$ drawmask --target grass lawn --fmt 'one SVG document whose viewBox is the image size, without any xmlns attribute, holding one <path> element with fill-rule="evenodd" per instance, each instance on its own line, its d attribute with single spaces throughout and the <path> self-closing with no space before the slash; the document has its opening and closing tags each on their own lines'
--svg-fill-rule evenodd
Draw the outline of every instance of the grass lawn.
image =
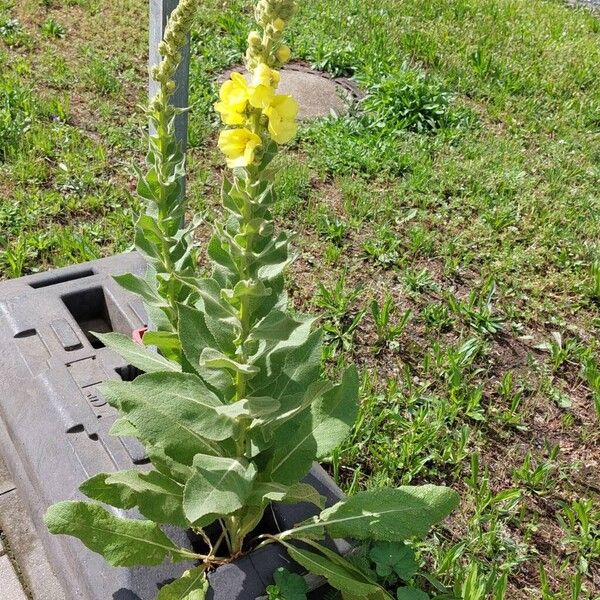
<svg viewBox="0 0 600 600">
<path fill-rule="evenodd" d="M 300 255 L 289 278 L 295 303 L 321 315 L 328 330 L 327 363 L 332 370 L 355 361 L 363 373 L 362 411 L 354 434 L 331 459 L 331 471 L 348 491 L 382 485 L 430 482 L 450 485 L 462 493 L 461 509 L 420 548 L 425 570 L 465 600 L 600 598 L 600 37 L 600 16 L 550 0 L 313 0 L 303 3 L 292 28 L 291 44 L 298 59 L 333 74 L 353 77 L 367 96 L 345 116 L 307 124 L 278 166 L 280 227 L 297 230 Z M 146 83 L 147 3 L 140 0 L 0 0 L 0 274 L 11 277 L 126 250 L 131 240 L 131 217 L 135 208 L 133 164 L 143 161 L 143 103 Z M 250 22 L 249 1 L 205 0 L 193 36 L 190 202 L 214 219 L 223 161 L 216 150 L 215 75 L 240 60 Z"/>
</svg>

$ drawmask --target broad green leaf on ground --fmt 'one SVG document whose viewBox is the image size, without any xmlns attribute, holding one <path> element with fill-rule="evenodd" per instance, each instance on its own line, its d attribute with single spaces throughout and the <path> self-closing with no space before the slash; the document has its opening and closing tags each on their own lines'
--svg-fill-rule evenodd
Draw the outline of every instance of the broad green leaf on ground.
<svg viewBox="0 0 600 600">
<path fill-rule="evenodd" d="M 106 484 L 127 489 L 135 494 L 135 502 L 143 516 L 157 523 L 169 524 L 184 528 L 190 526 L 183 512 L 183 485 L 157 471 L 143 472 L 136 470 L 127 470 L 110 475 L 106 480 Z"/>
<path fill-rule="evenodd" d="M 402 542 L 375 542 L 372 547 L 369 554 L 371 560 L 375 563 L 377 574 L 382 577 L 387 577 L 394 573 L 404 581 L 407 581 L 418 572 L 419 564 L 416 562 L 414 550 Z"/>
<path fill-rule="evenodd" d="M 342 382 L 317 400 L 305 411 L 277 429 L 274 439 L 275 448 L 270 467 L 270 478 L 274 481 L 291 484 L 297 481 L 308 472 L 315 458 L 325 457 L 341 443 L 351 430 L 357 414 L 358 376 L 354 367 L 350 367 L 344 374 Z"/>
<path fill-rule="evenodd" d="M 339 590 L 347 592 L 358 598 L 373 600 L 388 600 L 392 599 L 377 583 L 370 581 L 342 558 L 332 560 L 322 554 L 284 543 L 291 558 L 310 572 L 325 578 L 331 586 Z"/>
<path fill-rule="evenodd" d="M 189 521 L 200 526 L 209 524 L 219 516 L 228 515 L 244 506 L 251 490 L 253 481 L 256 475 L 256 467 L 242 458 L 237 459 L 197 454 L 194 459 L 193 464 L 195 472 L 186 484 L 184 492 L 184 512 Z"/>
<path fill-rule="evenodd" d="M 134 427 L 138 438 L 146 444 L 160 445 L 172 459 L 190 465 L 194 456 L 199 453 L 222 454 L 222 449 L 217 442 L 232 437 L 236 426 L 235 421 L 217 412 L 217 407 L 223 406 L 219 400 L 196 375 L 179 373 L 154 373 L 141 376 L 131 383 L 109 381 L 103 384 L 101 389 L 109 402 L 121 410 Z"/>
<path fill-rule="evenodd" d="M 93 333 L 105 346 L 110 348 L 116 352 L 130 364 L 135 367 L 146 373 L 151 373 L 169 371 L 176 372 L 181 371 L 181 366 L 166 359 L 159 354 L 135 342 L 129 337 L 119 333 L 112 332 L 107 334 Z"/>
<path fill-rule="evenodd" d="M 350 497 L 325 510 L 319 515 L 301 524 L 296 528 L 286 533 L 286 537 L 311 536 L 323 537 L 325 533 L 334 538 L 351 538 L 359 540 L 394 541 L 403 541 L 412 537 L 424 537 L 433 525 L 443 520 L 457 506 L 459 499 L 458 494 L 449 488 L 431 485 L 423 485 L 365 491 Z"/>
<path fill-rule="evenodd" d="M 408 586 L 404 587 L 398 588 L 397 593 L 397 600 L 429 600 L 429 595 L 425 592 L 417 588 Z"/>
<path fill-rule="evenodd" d="M 78 538 L 90 549 L 100 554 L 113 566 L 156 565 L 161 564 L 168 556 L 178 561 L 186 558 L 167 536 L 162 531 L 157 524 L 147 521 L 120 518 L 109 512 L 99 505 L 87 502 L 66 501 L 55 504 L 48 509 L 44 520 L 50 532 L 56 534 L 67 534 Z"/>
<path fill-rule="evenodd" d="M 206 581 L 205 567 L 201 566 L 186 571 L 180 578 L 169 584 L 161 588 L 156 599 L 157 600 L 204 600 L 209 586 L 207 579 Z"/>
<path fill-rule="evenodd" d="M 275 585 L 267 587 L 267 592 L 269 599 L 280 600 L 307 600 L 308 586 L 304 578 L 281 567 L 274 572 L 274 581 Z"/>
</svg>

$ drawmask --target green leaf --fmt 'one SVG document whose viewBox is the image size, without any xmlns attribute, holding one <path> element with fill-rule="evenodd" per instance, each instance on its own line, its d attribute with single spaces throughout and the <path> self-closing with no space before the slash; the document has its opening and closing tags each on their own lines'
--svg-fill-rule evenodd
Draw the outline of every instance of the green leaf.
<svg viewBox="0 0 600 600">
<path fill-rule="evenodd" d="M 247 376 L 251 376 L 259 372 L 258 368 L 250 364 L 238 362 L 228 357 L 224 354 L 212 348 L 205 348 L 202 352 L 200 358 L 200 366 L 202 367 L 214 369 L 227 369 L 235 373 L 243 374 Z"/>
<path fill-rule="evenodd" d="M 241 280 L 236 283 L 233 289 L 226 289 L 222 290 L 222 297 L 228 300 L 238 302 L 232 302 L 237 305 L 241 299 L 245 297 L 252 298 L 262 298 L 270 296 L 272 292 L 271 288 L 266 287 L 262 281 L 252 280 Z"/>
<path fill-rule="evenodd" d="M 376 600 L 387 600 L 391 598 L 377 583 L 369 581 L 367 577 L 361 573 L 349 563 L 339 556 L 334 557 L 332 552 L 327 556 L 285 543 L 284 544 L 292 559 L 312 573 L 324 577 L 332 587 L 360 598 Z"/>
<path fill-rule="evenodd" d="M 80 484 L 79 490 L 88 497 L 120 509 L 132 509 L 136 504 L 136 494 L 130 489 L 124 486 L 109 485 L 105 480 L 112 474 L 106 473 L 100 473 Z"/>
<path fill-rule="evenodd" d="M 267 593 L 277 593 L 272 597 L 282 600 L 307 600 L 308 586 L 304 578 L 298 574 L 290 572 L 281 567 L 274 572 L 274 581 L 275 585 L 267 587 Z"/>
<path fill-rule="evenodd" d="M 157 471 L 151 471 L 146 473 L 136 470 L 128 470 L 112 474 L 106 478 L 105 483 L 109 486 L 124 488 L 135 494 L 135 503 L 139 508 L 141 514 L 154 522 L 174 525 L 185 529 L 189 524 L 183 512 L 183 486 L 165 475 Z"/>
<path fill-rule="evenodd" d="M 324 508 L 326 500 L 324 496 L 320 495 L 315 488 L 308 484 L 299 483 L 289 486 L 273 482 L 257 482 L 253 487 L 252 492 L 247 502 L 251 504 L 263 505 L 266 504 L 265 499 L 272 502 L 291 503 L 293 504 L 307 502 L 313 504 L 322 509 Z"/>
<path fill-rule="evenodd" d="M 408 486 L 360 492 L 326 509 L 319 515 L 301 524 L 296 528 L 286 533 L 286 537 L 313 535 L 323 537 L 325 533 L 334 538 L 352 538 L 357 540 L 402 541 L 412 537 L 424 537 L 432 526 L 440 522 L 458 505 L 459 495 L 452 490 L 441 486 L 426 485 L 422 486 Z"/>
<path fill-rule="evenodd" d="M 294 319 L 284 312 L 275 309 L 254 326 L 249 335 L 248 339 L 275 341 L 281 341 L 288 340 L 294 331 L 304 322 Z"/>
<path fill-rule="evenodd" d="M 118 333 L 112 332 L 107 334 L 93 333 L 104 345 L 116 352 L 130 364 L 135 367 L 146 373 L 164 372 L 165 371 L 177 372 L 181 371 L 181 366 L 164 358 L 159 354 L 148 349 L 134 342 L 131 337 Z"/>
<path fill-rule="evenodd" d="M 156 599 L 157 600 L 204 600 L 207 592 L 209 588 L 209 584 L 206 578 L 205 569 L 204 565 L 187 571 L 177 580 L 161 588 Z"/>
<path fill-rule="evenodd" d="M 184 492 L 184 512 L 189 521 L 199 526 L 208 525 L 220 516 L 228 515 L 244 506 L 252 488 L 252 484 L 257 472 L 255 466 L 242 458 L 229 458 L 199 454 L 194 457 L 193 465 L 195 472 L 186 484 Z"/>
<path fill-rule="evenodd" d="M 423 591 L 419 589 L 409 586 L 405 587 L 397 588 L 397 600 L 429 600 L 429 595 Z"/>
<path fill-rule="evenodd" d="M 146 444 L 161 446 L 170 457 L 183 464 L 191 464 L 195 453 L 210 453 L 219 455 L 223 453 L 221 446 L 215 442 L 227 439 L 234 435 L 235 421 L 219 413 L 217 408 L 223 405 L 219 400 L 196 375 L 179 373 L 154 373 L 140 376 L 130 383 L 113 381 L 104 383 L 101 389 L 108 401 L 123 412 L 134 427 L 138 438 Z"/>
<path fill-rule="evenodd" d="M 222 407 L 218 409 L 220 413 L 225 414 L 233 418 L 245 417 L 250 419 L 255 418 L 263 418 L 277 411 L 280 406 L 280 401 L 267 397 L 261 397 L 259 398 L 248 398 Z"/>
<path fill-rule="evenodd" d="M 264 367 L 256 378 L 250 382 L 250 388 L 254 396 L 269 395 L 277 399 L 298 393 L 304 393 L 306 387 L 318 380 L 321 372 L 322 334 L 319 330 L 310 334 L 311 321 L 308 321 L 296 329 L 290 339 L 279 343 L 269 354 L 265 356 L 259 366 Z"/>
<path fill-rule="evenodd" d="M 185 484 L 189 478 L 193 473 L 193 468 L 189 466 L 176 461 L 166 454 L 163 448 L 157 445 L 152 445 L 147 448 L 147 454 L 153 466 L 160 472 L 172 479 L 180 483 Z"/>
<path fill-rule="evenodd" d="M 238 330 L 231 321 L 232 317 L 229 313 L 224 312 L 216 302 L 210 303 L 204 300 L 205 312 L 185 305 L 179 305 L 178 309 L 179 319 L 179 333 L 183 349 L 191 364 L 195 365 L 199 363 L 201 353 L 204 348 L 218 349 L 224 352 L 235 352 L 233 341 L 238 336 Z M 211 328 L 208 324 L 213 323 Z"/>
<path fill-rule="evenodd" d="M 176 333 L 167 331 L 154 331 L 148 330 L 143 337 L 143 342 L 145 346 L 155 346 L 160 350 L 163 355 L 168 352 L 173 353 L 181 350 L 181 344 L 178 336 Z"/>
<path fill-rule="evenodd" d="M 344 374 L 342 382 L 313 403 L 305 412 L 287 422 L 276 431 L 276 445 L 270 467 L 270 478 L 274 481 L 291 484 L 297 481 L 308 472 L 314 460 L 328 455 L 345 439 L 354 424 L 358 408 L 357 402 L 358 392 L 358 376 L 354 367 L 350 367 Z"/>
<path fill-rule="evenodd" d="M 113 423 L 109 431 L 110 435 L 120 437 L 130 437 L 135 438 L 139 437 L 137 431 L 133 425 L 124 417 L 118 417 Z"/>
<path fill-rule="evenodd" d="M 404 581 L 407 581 L 417 573 L 419 566 L 415 559 L 415 554 L 412 548 L 401 542 L 376 542 L 371 549 L 369 555 L 375 564 L 377 574 L 382 577 L 387 577 L 394 573 Z"/>
<path fill-rule="evenodd" d="M 99 505 L 86 502 L 66 501 L 52 505 L 44 516 L 45 523 L 51 533 L 71 535 L 78 538 L 90 549 L 101 554 L 112 566 L 159 565 L 168 557 L 178 560 L 187 558 L 161 530 L 157 524 L 147 521 L 120 518 L 110 513 Z"/>
<path fill-rule="evenodd" d="M 121 287 L 140 296 L 148 303 L 157 307 L 166 307 L 168 306 L 158 293 L 157 290 L 152 288 L 146 280 L 138 276 L 128 273 L 127 274 L 117 275 L 113 276 L 113 277 Z"/>
</svg>

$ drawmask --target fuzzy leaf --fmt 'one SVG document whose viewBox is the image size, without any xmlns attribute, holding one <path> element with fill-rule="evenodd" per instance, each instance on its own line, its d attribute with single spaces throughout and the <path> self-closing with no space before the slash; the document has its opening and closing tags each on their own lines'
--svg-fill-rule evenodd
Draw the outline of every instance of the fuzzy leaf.
<svg viewBox="0 0 600 600">
<path fill-rule="evenodd" d="M 200 527 L 209 524 L 220 516 L 227 515 L 243 507 L 250 493 L 253 481 L 256 475 L 256 467 L 243 459 L 220 457 L 199 454 L 195 456 L 193 464 L 195 472 L 186 484 L 184 492 L 184 509 L 186 517 Z"/>
<path fill-rule="evenodd" d="M 161 530 L 157 524 L 147 521 L 120 518 L 109 512 L 99 505 L 86 502 L 64 501 L 49 507 L 44 519 L 50 533 L 71 535 L 78 538 L 90 549 L 100 554 L 113 566 L 156 565 L 161 564 L 167 557 L 182 560 L 179 550 Z"/>
<path fill-rule="evenodd" d="M 107 334 L 93 333 L 105 346 L 115 351 L 130 364 L 135 367 L 146 373 L 164 372 L 166 371 L 177 372 L 181 371 L 181 366 L 166 359 L 159 354 L 148 349 L 134 342 L 131 337 L 118 333 L 112 332 Z"/>
<path fill-rule="evenodd" d="M 224 354 L 212 348 L 205 348 L 202 352 L 200 358 L 200 366 L 202 367 L 214 369 L 227 369 L 235 373 L 240 373 L 249 376 L 256 374 L 259 370 L 257 367 L 246 363 L 240 363 L 228 357 Z"/>
<path fill-rule="evenodd" d="M 179 483 L 185 484 L 189 478 L 193 473 L 193 467 L 178 462 L 167 455 L 162 447 L 158 445 L 153 445 L 147 448 L 147 454 L 152 464 L 158 471 Z"/>
<path fill-rule="evenodd" d="M 288 340 L 292 334 L 303 322 L 294 319 L 282 311 L 277 310 L 273 310 L 256 325 L 251 331 L 248 339 L 275 341 L 279 341 Z"/>
<path fill-rule="evenodd" d="M 109 475 L 104 482 L 108 485 L 123 488 L 129 490 L 134 494 L 135 502 L 143 516 L 157 523 L 171 524 L 183 528 L 190 526 L 184 515 L 182 506 L 183 500 L 183 486 L 157 471 L 151 471 L 146 473 L 136 470 L 128 470 Z"/>
<path fill-rule="evenodd" d="M 289 486 L 272 482 L 260 482 L 254 484 L 248 503 L 250 504 L 265 505 L 264 499 L 275 502 L 296 504 L 305 502 L 313 504 L 322 509 L 325 507 L 325 497 L 319 494 L 315 488 L 308 484 L 299 483 Z"/>
<path fill-rule="evenodd" d="M 190 362 L 194 365 L 198 364 L 202 350 L 206 348 L 218 349 L 224 352 L 232 353 L 236 350 L 233 341 L 239 333 L 231 321 L 231 315 L 223 312 L 219 306 L 215 306 L 216 303 L 209 303 L 204 299 L 205 312 L 183 305 L 178 306 L 179 318 L 179 333 L 184 351 Z"/>
<path fill-rule="evenodd" d="M 124 509 L 132 509 L 136 504 L 136 495 L 134 491 L 124 486 L 109 485 L 105 480 L 111 475 L 107 473 L 99 473 L 81 484 L 79 490 L 89 498 L 96 500 L 117 508 Z"/>
<path fill-rule="evenodd" d="M 351 538 L 359 540 L 403 541 L 412 537 L 424 537 L 432 526 L 443 520 L 457 506 L 459 498 L 457 493 L 445 487 L 430 485 L 408 486 L 360 492 L 324 510 L 321 514 L 306 521 L 290 532 L 286 537 L 306 536 L 306 535 L 322 537 L 326 534 L 334 538 Z"/>
<path fill-rule="evenodd" d="M 140 376 L 133 382 L 105 382 L 101 389 L 109 402 L 126 414 L 127 419 L 134 427 L 138 438 L 146 444 L 159 444 L 171 458 L 184 464 L 191 464 L 195 454 L 200 453 L 222 454 L 222 447 L 214 442 L 224 440 L 233 435 L 235 422 L 217 411 L 222 404 L 197 376 L 191 374 L 173 373 L 154 373 Z"/>
<path fill-rule="evenodd" d="M 341 383 L 312 404 L 305 412 L 290 420 L 276 431 L 275 448 L 270 467 L 270 476 L 273 481 L 291 484 L 297 481 L 308 472 L 315 458 L 324 457 L 334 450 L 350 432 L 357 414 L 358 376 L 355 369 L 351 367 L 345 372 Z"/>
<path fill-rule="evenodd" d="M 204 600 L 209 587 L 205 572 L 205 567 L 201 566 L 186 571 L 180 578 L 169 584 L 162 587 L 159 592 L 156 600 Z"/>
<path fill-rule="evenodd" d="M 142 297 L 147 303 L 157 307 L 166 307 L 168 306 L 155 289 L 151 287 L 146 280 L 138 276 L 127 273 L 129 274 L 115 275 L 113 277 L 121 287 Z"/>
</svg>

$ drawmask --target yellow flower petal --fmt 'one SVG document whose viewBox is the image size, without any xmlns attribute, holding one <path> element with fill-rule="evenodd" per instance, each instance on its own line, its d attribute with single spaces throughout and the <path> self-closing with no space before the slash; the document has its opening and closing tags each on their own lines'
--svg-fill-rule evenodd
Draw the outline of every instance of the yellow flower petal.
<svg viewBox="0 0 600 600">
<path fill-rule="evenodd" d="M 270 87 L 260 84 L 262 85 L 253 86 L 249 88 L 249 101 L 252 106 L 256 108 L 265 109 L 270 106 L 275 97 L 275 91 Z"/>
<path fill-rule="evenodd" d="M 219 137 L 218 144 L 219 148 L 227 158 L 227 163 L 230 168 L 243 167 L 249 166 L 254 160 L 255 156 L 255 150 L 261 143 L 261 138 L 256 134 L 245 128 L 231 129 L 222 131 Z"/>
<path fill-rule="evenodd" d="M 220 113 L 223 123 L 230 125 L 237 125 L 242 124 L 246 121 L 243 114 L 231 109 L 231 107 L 223 102 L 218 102 L 214 104 L 215 110 Z"/>
<path fill-rule="evenodd" d="M 293 97 L 286 95 L 277 95 L 269 107 L 263 112 L 269 117 L 269 133 L 274 141 L 280 144 L 284 144 L 290 141 L 295 135 L 297 131 L 297 125 L 295 121 L 298 111 L 298 105 Z"/>
<path fill-rule="evenodd" d="M 248 99 L 248 85 L 244 77 L 238 73 L 232 73 L 231 79 L 223 83 L 220 90 L 220 98 L 223 103 L 230 106 L 233 111 L 242 112 L 245 110 Z"/>
</svg>

